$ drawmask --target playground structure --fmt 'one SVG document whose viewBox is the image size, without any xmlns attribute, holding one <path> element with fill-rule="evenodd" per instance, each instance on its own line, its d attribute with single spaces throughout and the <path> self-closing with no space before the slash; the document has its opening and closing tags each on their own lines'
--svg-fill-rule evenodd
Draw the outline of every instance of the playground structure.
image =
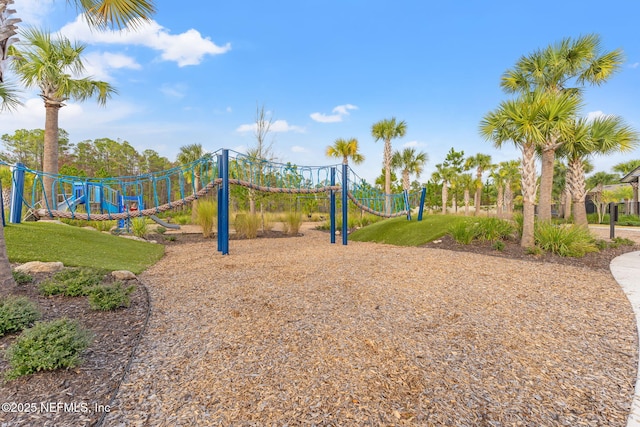
<svg viewBox="0 0 640 427">
<path fill-rule="evenodd" d="M 362 211 L 387 218 L 407 215 L 410 220 L 412 207 L 419 207 L 418 220 L 422 219 L 426 189 L 413 195 L 406 191 L 399 194 L 385 195 L 358 177 L 347 165 L 335 166 L 301 166 L 277 163 L 254 158 L 224 148 L 191 163 L 163 171 L 143 175 L 108 178 L 86 178 L 47 174 L 29 169 L 20 164 L 10 165 L 13 169 L 10 223 L 21 223 L 23 206 L 27 208 L 28 213 L 36 218 L 63 218 L 89 220 L 117 220 L 119 228 L 125 228 L 131 219 L 146 216 L 168 228 L 178 228 L 175 224 L 166 223 L 155 215 L 188 204 L 216 189 L 218 204 L 218 250 L 223 254 L 229 254 L 229 213 L 230 185 L 236 185 L 263 192 L 295 194 L 327 193 L 330 201 L 330 227 L 331 243 L 335 243 L 336 229 L 336 195 L 341 194 L 343 246 L 347 244 L 348 228 L 348 206 L 349 200 Z M 388 199 L 391 211 L 384 211 Z M 44 181 L 52 183 L 45 188 Z"/>
</svg>

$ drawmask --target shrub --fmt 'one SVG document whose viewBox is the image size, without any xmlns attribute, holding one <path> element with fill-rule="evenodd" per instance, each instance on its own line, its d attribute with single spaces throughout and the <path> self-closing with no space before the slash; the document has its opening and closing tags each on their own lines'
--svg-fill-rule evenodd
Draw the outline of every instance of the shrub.
<svg viewBox="0 0 640 427">
<path fill-rule="evenodd" d="M 477 229 L 474 224 L 466 221 L 461 221 L 456 223 L 449 228 L 449 232 L 454 240 L 459 243 L 467 245 L 471 243 L 477 236 Z"/>
<path fill-rule="evenodd" d="M 537 246 L 544 250 L 561 256 L 576 257 L 581 257 L 590 252 L 594 252 L 598 250 L 595 240 L 586 227 L 576 226 L 572 225 L 558 226 L 548 222 L 540 222 L 536 224 L 534 235 Z"/>
<path fill-rule="evenodd" d="M 499 251 L 503 251 L 505 248 L 505 243 L 501 240 L 495 240 L 492 245 L 493 249 Z"/>
<path fill-rule="evenodd" d="M 200 200 L 198 203 L 197 216 L 196 221 L 202 228 L 203 237 L 208 238 L 213 234 L 214 225 L 216 221 L 216 205 L 214 202 L 206 200 Z"/>
<path fill-rule="evenodd" d="M 89 294 L 89 304 L 92 309 L 104 311 L 114 310 L 123 307 L 129 307 L 130 303 L 130 299 L 129 297 L 135 288 L 133 285 L 124 288 L 122 283 L 118 282 L 112 285 L 102 285 L 94 287 Z"/>
<path fill-rule="evenodd" d="M 610 245 L 611 247 L 628 246 L 634 246 L 636 242 L 632 240 L 627 238 L 622 238 L 618 237 L 613 239 Z"/>
<path fill-rule="evenodd" d="M 20 271 L 12 271 L 12 274 L 15 281 L 18 285 L 23 285 L 31 283 L 35 280 L 34 279 L 33 277 L 27 273 Z"/>
<path fill-rule="evenodd" d="M 191 223 L 191 214 L 183 214 L 181 215 L 177 215 L 173 217 L 173 219 L 177 224 L 182 225 L 186 225 Z"/>
<path fill-rule="evenodd" d="M 41 371 L 72 367 L 81 363 L 80 355 L 90 344 L 92 340 L 91 333 L 85 329 L 76 321 L 64 318 L 49 322 L 37 322 L 34 327 L 24 331 L 18 339 L 6 350 L 6 357 L 11 368 L 6 374 L 7 379 L 14 379 L 22 376 Z"/>
<path fill-rule="evenodd" d="M 294 211 L 288 212 L 285 217 L 285 222 L 288 226 L 288 234 L 294 236 L 298 234 L 302 223 L 302 217 L 300 213 Z"/>
<path fill-rule="evenodd" d="M 477 230 L 476 234 L 481 240 L 495 241 L 512 237 L 516 230 L 514 224 L 509 221 L 493 217 L 486 217 L 482 218 L 479 218 L 475 226 Z"/>
<path fill-rule="evenodd" d="M 515 231 L 517 232 L 518 236 L 522 236 L 523 227 L 524 221 L 524 217 L 522 213 L 514 213 L 512 218 L 514 222 L 515 226 Z"/>
<path fill-rule="evenodd" d="M 105 270 L 89 268 L 69 268 L 57 273 L 53 275 L 51 279 L 40 283 L 39 288 L 40 292 L 45 296 L 58 295 L 60 294 L 71 297 L 88 295 L 92 288 L 102 282 L 106 272 Z"/>
<path fill-rule="evenodd" d="M 117 221 L 113 221 L 108 220 L 104 221 L 92 221 L 90 225 L 97 229 L 99 232 L 109 231 L 114 227 L 117 225 Z"/>
<path fill-rule="evenodd" d="M 140 238 L 144 238 L 148 233 L 148 226 L 145 218 L 141 217 L 131 219 L 131 231 L 133 235 Z"/>
<path fill-rule="evenodd" d="M 236 215 L 234 223 L 234 227 L 238 236 L 243 237 L 250 239 L 256 238 L 259 227 L 261 221 L 258 215 L 245 213 L 240 213 Z"/>
<path fill-rule="evenodd" d="M 8 333 L 20 331 L 40 318 L 41 314 L 38 309 L 37 304 L 25 297 L 16 297 L 10 296 L 0 300 L 0 337 Z"/>
<path fill-rule="evenodd" d="M 632 215 L 620 215 L 618 219 L 617 224 L 623 226 L 640 226 L 640 219 L 638 216 Z"/>
<path fill-rule="evenodd" d="M 168 229 L 162 226 L 157 226 L 156 228 L 156 232 L 161 235 L 164 235 L 166 232 L 167 230 Z"/>
</svg>

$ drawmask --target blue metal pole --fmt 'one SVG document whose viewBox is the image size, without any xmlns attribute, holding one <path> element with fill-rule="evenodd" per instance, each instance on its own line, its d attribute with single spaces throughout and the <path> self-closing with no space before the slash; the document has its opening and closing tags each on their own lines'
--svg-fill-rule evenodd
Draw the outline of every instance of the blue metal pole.
<svg viewBox="0 0 640 427">
<path fill-rule="evenodd" d="M 426 195 L 426 187 L 423 187 L 422 190 L 421 194 L 419 210 L 418 217 L 418 221 L 422 221 L 424 206 Z"/>
<path fill-rule="evenodd" d="M 407 220 L 411 221 L 411 207 L 409 201 L 409 195 L 408 190 L 404 190 L 404 199 L 405 209 L 407 212 Z"/>
<path fill-rule="evenodd" d="M 218 212 L 217 219 L 217 251 L 222 252 L 223 248 L 222 241 L 222 215 L 223 206 L 222 199 L 223 198 L 222 191 L 222 186 L 220 185 L 217 190 L 217 208 Z M 222 162 L 222 155 L 217 155 L 218 174 L 217 172 L 218 178 L 222 178 L 222 170 L 221 166 Z"/>
<path fill-rule="evenodd" d="M 348 189 L 348 165 L 343 163 L 342 168 L 342 237 L 343 245 L 347 245 L 348 237 L 348 199 L 347 195 Z"/>
<path fill-rule="evenodd" d="M 17 163 L 13 173 L 13 180 L 11 204 L 10 215 L 10 223 L 19 224 L 21 221 L 24 188 L 25 168 L 23 163 Z"/>
<path fill-rule="evenodd" d="M 335 190 L 330 190 L 330 225 L 331 243 L 334 244 L 336 243 L 335 235 L 336 229 L 336 205 Z M 330 182 L 331 186 L 335 186 L 336 176 L 336 167 L 331 167 Z"/>
<path fill-rule="evenodd" d="M 227 255 L 229 252 L 229 184 L 229 166 L 228 149 L 223 149 L 222 152 L 222 201 L 224 205 L 222 212 L 222 229 L 224 232 L 223 240 L 222 255 Z"/>
</svg>

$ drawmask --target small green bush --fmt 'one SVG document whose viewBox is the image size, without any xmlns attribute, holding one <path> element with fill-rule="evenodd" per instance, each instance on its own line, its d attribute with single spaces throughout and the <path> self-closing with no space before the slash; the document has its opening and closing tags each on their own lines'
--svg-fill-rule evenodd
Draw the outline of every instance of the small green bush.
<svg viewBox="0 0 640 427">
<path fill-rule="evenodd" d="M 635 241 L 631 240 L 632 239 L 618 237 L 613 239 L 610 245 L 611 247 L 628 246 L 633 246 L 635 245 Z"/>
<path fill-rule="evenodd" d="M 108 220 L 104 221 L 92 221 L 90 225 L 97 229 L 99 232 L 109 231 L 114 227 L 117 225 L 117 221 L 113 221 Z"/>
<path fill-rule="evenodd" d="M 162 226 L 157 226 L 156 228 L 156 232 L 161 235 L 164 235 L 166 232 L 167 230 L 168 229 Z"/>
<path fill-rule="evenodd" d="M 497 240 L 493 242 L 492 247 L 495 250 L 499 251 L 503 251 L 505 248 L 505 243 L 501 240 Z"/>
<path fill-rule="evenodd" d="M 25 297 L 20 297 L 10 296 L 0 300 L 0 337 L 8 333 L 20 331 L 42 317 L 37 304 Z"/>
<path fill-rule="evenodd" d="M 90 344 L 93 336 L 77 322 L 66 318 L 62 318 L 51 322 L 37 322 L 32 328 L 25 330 L 17 340 L 6 350 L 6 357 L 11 368 L 6 374 L 7 379 L 13 379 L 26 375 L 42 371 L 73 367 L 81 362 L 80 355 Z"/>
<path fill-rule="evenodd" d="M 21 271 L 12 271 L 12 274 L 15 281 L 18 285 L 25 285 L 33 282 L 34 278 L 30 275 Z"/>
<path fill-rule="evenodd" d="M 257 234 L 261 221 L 259 216 L 246 213 L 240 213 L 236 215 L 234 223 L 234 227 L 239 237 L 244 237 L 250 239 L 256 238 Z"/>
<path fill-rule="evenodd" d="M 131 219 L 131 231 L 134 236 L 141 238 L 145 238 L 149 231 L 147 222 L 145 217 L 141 217 Z"/>
<path fill-rule="evenodd" d="M 208 238 L 213 234 L 214 226 L 216 222 L 216 212 L 217 208 L 215 203 L 211 201 L 205 200 L 200 200 L 198 204 L 197 215 L 197 222 L 202 228 L 203 237 Z"/>
<path fill-rule="evenodd" d="M 534 235 L 537 246 L 544 250 L 561 256 L 574 257 L 581 257 L 590 252 L 594 252 L 598 251 L 595 240 L 586 227 L 570 225 L 557 226 L 549 222 L 540 222 L 536 224 Z"/>
<path fill-rule="evenodd" d="M 477 230 L 476 234 L 479 239 L 490 241 L 502 240 L 513 236 L 516 230 L 516 226 L 512 222 L 494 217 L 484 217 L 478 219 L 478 221 L 474 224 Z"/>
<path fill-rule="evenodd" d="M 176 224 L 182 225 L 186 225 L 191 223 L 191 215 L 190 213 L 188 214 L 183 214 L 174 216 L 173 219 L 174 220 Z"/>
<path fill-rule="evenodd" d="M 471 243 L 474 239 L 478 237 L 478 230 L 473 223 L 465 221 L 455 223 L 449 228 L 449 232 L 454 240 L 459 243 L 466 245 Z"/>
<path fill-rule="evenodd" d="M 518 235 L 518 236 L 522 236 L 523 227 L 524 223 L 524 217 L 522 213 L 516 212 L 518 213 L 514 213 L 512 218 L 515 225 L 515 229 Z"/>
<path fill-rule="evenodd" d="M 124 288 L 122 283 L 118 282 L 112 285 L 102 285 L 94 287 L 89 294 L 88 300 L 91 308 L 95 310 L 107 311 L 117 309 L 123 307 L 129 307 L 130 303 L 130 299 L 129 297 L 135 288 L 133 285 Z"/>
<path fill-rule="evenodd" d="M 39 289 L 40 293 L 46 296 L 59 295 L 63 295 L 71 297 L 82 296 L 88 295 L 92 288 L 102 282 L 106 273 L 106 270 L 87 268 L 70 268 L 54 274 L 50 280 L 46 280 L 39 284 Z"/>
</svg>

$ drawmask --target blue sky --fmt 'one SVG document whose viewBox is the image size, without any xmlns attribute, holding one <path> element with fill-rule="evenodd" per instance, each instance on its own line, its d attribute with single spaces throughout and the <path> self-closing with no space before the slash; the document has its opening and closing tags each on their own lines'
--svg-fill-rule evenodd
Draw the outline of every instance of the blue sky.
<svg viewBox="0 0 640 427">
<path fill-rule="evenodd" d="M 452 146 L 470 156 L 480 152 L 492 155 L 494 162 L 519 158 L 519 153 L 513 148 L 496 149 L 477 134 L 481 118 L 509 96 L 499 89 L 500 76 L 522 56 L 565 38 L 590 33 L 600 33 L 604 50 L 622 48 L 627 59 L 621 70 L 604 86 L 587 89 L 583 114 L 618 114 L 640 131 L 640 33 L 637 28 L 640 3 L 629 1 L 459 1 L 453 2 L 356 0 L 294 1 L 156 1 L 158 12 L 151 23 L 139 31 L 118 33 L 89 30 L 65 0 L 14 0 L 23 27 L 31 25 L 62 33 L 88 45 L 86 52 L 87 73 L 113 84 L 120 92 L 102 108 L 92 101 L 81 103 L 71 101 L 61 110 L 60 126 L 68 131 L 72 142 L 105 137 L 129 141 L 139 152 L 150 147 L 173 161 L 181 145 L 199 143 L 210 152 L 222 147 L 242 151 L 256 143 L 250 126 L 255 122 L 256 106 L 264 106 L 273 115 L 273 151 L 278 161 L 307 165 L 336 164 L 323 153 L 336 138 L 358 138 L 366 162 L 353 168 L 362 177 L 372 182 L 382 168 L 382 142 L 375 143 L 370 134 L 372 123 L 391 116 L 407 122 L 407 136 L 392 143 L 395 151 L 410 145 L 427 153 L 430 159 L 420 180 L 424 182 Z M 16 113 L 0 115 L 0 134 L 44 126 L 44 107 L 36 92 L 25 92 L 25 106 Z M 633 153 L 594 159 L 597 170 L 608 170 L 613 164 L 640 157 L 640 148 Z"/>
</svg>

